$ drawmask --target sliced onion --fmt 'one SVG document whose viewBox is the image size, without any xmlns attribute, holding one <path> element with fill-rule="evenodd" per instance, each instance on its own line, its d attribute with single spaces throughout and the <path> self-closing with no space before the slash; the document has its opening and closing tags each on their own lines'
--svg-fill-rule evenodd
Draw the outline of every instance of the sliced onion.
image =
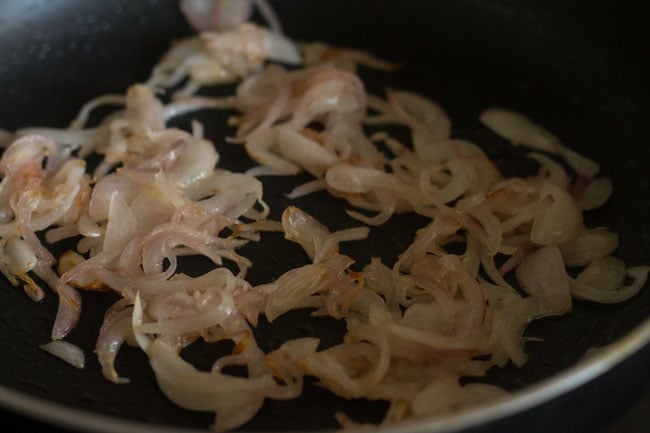
<svg viewBox="0 0 650 433">
<path fill-rule="evenodd" d="M 224 30 L 236 28 L 248 20 L 252 12 L 252 4 L 250 0 L 180 0 L 180 8 L 186 18 L 195 30 L 202 31 L 216 29 Z"/>
<path fill-rule="evenodd" d="M 63 360 L 74 367 L 82 370 L 85 366 L 85 356 L 82 350 L 77 346 L 71 343 L 60 340 L 59 341 L 55 341 L 39 346 L 40 348 L 57 357 Z"/>
<path fill-rule="evenodd" d="M 503 109 L 493 108 L 484 111 L 480 116 L 480 121 L 497 134 L 508 140 L 514 145 L 521 145 L 542 151 L 561 155 L 578 173 L 590 178 L 594 177 L 599 172 L 599 165 L 591 160 L 564 146 L 556 136 L 541 126 L 521 114 Z"/>
<path fill-rule="evenodd" d="M 29 167 L 33 170 L 32 175 L 40 173 L 43 160 L 46 154 L 55 154 L 59 147 L 54 140 L 42 135 L 34 134 L 32 135 L 27 135 L 16 140 L 4 151 L 0 160 L 0 169 L 5 175 L 14 176 L 20 176 L 21 172 L 25 174 L 30 172 L 23 171 Z"/>
<path fill-rule="evenodd" d="M 245 142 L 246 149 L 248 154 L 256 161 L 269 168 L 264 171 L 256 170 L 258 171 L 249 170 L 247 173 L 251 175 L 286 175 L 297 174 L 301 170 L 300 166 L 285 159 L 272 150 L 275 146 L 277 142 L 277 137 L 275 129 L 271 129 L 255 135 Z"/>
<path fill-rule="evenodd" d="M 305 127 L 310 122 L 319 116 L 329 113 L 336 113 L 340 119 L 344 118 L 350 121 L 363 118 L 366 107 L 366 97 L 363 82 L 354 74 L 334 68 L 330 64 L 318 67 L 311 68 L 294 77 L 300 79 L 299 84 L 304 89 L 293 111 L 293 117 L 290 124 L 293 128 L 298 129 Z"/>
<path fill-rule="evenodd" d="M 327 270 L 319 265 L 308 265 L 293 270 L 286 273 L 273 283 L 273 288 L 271 294 L 268 298 L 265 309 L 265 315 L 270 322 L 274 320 L 282 314 L 292 309 L 305 305 L 304 302 L 306 298 L 322 289 L 321 283 L 325 278 L 327 274 Z M 270 290 L 265 288 L 260 290 Z"/>
<path fill-rule="evenodd" d="M 571 292 L 569 286 L 569 278 L 566 272 L 559 249 L 554 245 L 550 245 L 541 248 L 524 259 L 515 270 L 517 280 L 523 290 L 532 297 L 538 297 L 548 304 L 555 314 L 560 315 L 568 312 L 572 309 Z"/>
<path fill-rule="evenodd" d="M 624 268 L 624 264 L 620 260 L 609 258 L 597 260 L 591 263 L 576 279 L 571 281 L 571 290 L 572 294 L 576 299 L 587 300 L 600 303 L 609 304 L 623 302 L 635 296 L 644 286 L 648 278 L 650 267 L 645 266 Z M 631 283 L 625 287 L 623 280 L 626 276 L 632 279 Z M 625 271 L 624 275 L 621 274 Z"/>
<path fill-rule="evenodd" d="M 57 288 L 58 297 L 59 297 L 58 307 L 51 335 L 53 341 L 63 339 L 76 325 L 79 319 L 81 311 L 81 297 L 77 291 L 71 287 L 65 284 L 60 284 Z"/>
<path fill-rule="evenodd" d="M 224 303 L 215 308 L 199 314 L 195 314 L 190 317 L 183 317 L 155 322 L 144 323 L 138 326 L 137 331 L 142 333 L 163 335 L 162 334 L 176 334 L 190 333 L 199 329 L 201 330 L 210 328 L 224 322 L 227 317 L 233 312 L 233 306 L 229 303 Z"/>
<path fill-rule="evenodd" d="M 318 255 L 323 255 L 319 251 L 324 245 L 330 234 L 329 230 L 318 221 L 310 215 L 293 206 L 289 206 L 284 211 L 282 217 L 282 226 L 285 234 L 285 238 L 301 245 L 312 261 Z M 338 253 L 338 244 L 334 245 L 330 245 L 332 254 Z"/>
<path fill-rule="evenodd" d="M 382 189 L 391 190 L 399 198 L 407 200 L 411 199 L 417 203 L 424 201 L 420 193 L 405 182 L 399 178 L 383 171 L 370 168 L 360 168 L 345 164 L 338 164 L 326 172 L 326 179 L 329 187 L 347 193 L 365 193 Z"/>
<path fill-rule="evenodd" d="M 134 338 L 139 347 L 146 353 L 148 353 L 154 340 L 149 336 L 145 335 L 145 333 L 140 331 L 140 327 L 144 321 L 144 314 L 142 302 L 139 291 L 137 292 L 134 299 L 133 306 L 133 311 L 131 315 L 131 325 Z"/>
<path fill-rule="evenodd" d="M 182 190 L 191 184 L 195 183 L 202 179 L 211 175 L 219 158 L 213 143 L 207 140 L 192 140 L 186 151 L 173 164 L 166 172 L 170 180 Z"/>
<path fill-rule="evenodd" d="M 495 108 L 484 110 L 480 116 L 480 120 L 483 124 L 502 137 L 512 142 L 513 145 L 523 145 L 534 149 L 551 153 L 556 153 L 559 143 L 559 139 L 550 132 L 521 114 L 512 111 Z"/>
<path fill-rule="evenodd" d="M 322 178 L 306 182 L 294 188 L 290 193 L 286 194 L 287 198 L 294 199 L 320 191 L 325 190 L 327 187 L 326 179 Z"/>
<path fill-rule="evenodd" d="M 281 126 L 277 128 L 277 135 L 279 150 L 289 160 L 299 165 L 304 168 L 316 177 L 322 177 L 327 169 L 337 164 L 339 161 L 336 155 L 325 149 L 317 143 L 294 130 Z"/>
<path fill-rule="evenodd" d="M 619 237 L 617 234 L 604 229 L 595 229 L 597 230 L 584 229 L 577 234 L 574 238 L 564 243 L 559 246 L 565 264 L 570 267 L 586 266 L 596 259 L 603 258 L 612 254 L 619 247 Z"/>
<path fill-rule="evenodd" d="M 274 373 L 278 377 L 287 385 L 296 384 L 300 393 L 302 386 L 302 378 L 304 373 L 299 363 L 305 358 L 316 353 L 320 340 L 314 337 L 304 337 L 290 340 L 284 343 L 277 349 L 266 355 L 264 362 Z"/>
<path fill-rule="evenodd" d="M 123 106 L 126 102 L 124 95 L 118 94 L 106 94 L 92 99 L 83 105 L 76 117 L 71 123 L 71 128 L 76 129 L 80 129 L 85 126 L 92 111 L 103 105 L 112 105 Z M 93 130 L 87 130 L 88 133 Z"/>
<path fill-rule="evenodd" d="M 7 242 L 5 248 L 6 252 L 14 262 L 16 267 L 17 273 L 19 272 L 25 274 L 30 271 L 36 266 L 38 259 L 36 255 L 29 245 L 23 240 L 18 237 L 11 237 Z"/>
<path fill-rule="evenodd" d="M 582 215 L 573 198 L 568 192 L 550 183 L 545 182 L 540 190 L 538 203 L 536 209 L 536 215 L 533 221 L 530 237 L 531 241 L 541 245 L 560 244 L 568 241 L 576 236 L 579 232 L 582 226 Z"/>
<path fill-rule="evenodd" d="M 281 22 L 270 3 L 266 0 L 252 0 L 255 6 L 269 26 L 275 33 L 282 34 L 283 32 Z"/>
<path fill-rule="evenodd" d="M 412 92 L 392 90 L 388 92 L 388 99 L 398 118 L 399 118 L 412 128 L 415 153 L 422 156 L 427 146 L 431 146 L 435 140 L 450 138 L 451 132 L 451 121 L 445 112 L 436 104 L 432 101 Z"/>
<path fill-rule="evenodd" d="M 626 276 L 626 268 L 625 264 L 622 260 L 612 257 L 605 257 L 593 261 L 576 277 L 576 281 L 581 283 L 590 285 L 602 291 L 613 291 L 622 287 Z"/>
<path fill-rule="evenodd" d="M 591 180 L 587 185 L 582 193 L 577 199 L 578 206 L 583 210 L 590 210 L 598 208 L 605 204 L 609 199 L 613 191 L 612 183 L 610 179 L 603 177 L 598 177 Z"/>
<path fill-rule="evenodd" d="M 128 242 L 130 242 L 137 233 L 138 225 L 138 221 L 130 208 L 120 195 L 114 194 L 111 199 L 108 218 L 108 222 L 104 239 L 103 247 L 103 251 L 117 251 L 125 247 Z"/>
<path fill-rule="evenodd" d="M 202 35 L 212 53 L 224 53 L 236 56 L 243 56 L 249 61 L 259 64 L 262 60 L 266 59 L 288 64 L 298 65 L 302 61 L 298 47 L 290 40 L 279 34 L 257 26 L 251 23 L 246 23 L 235 29 L 218 33 L 206 33 Z"/>
<path fill-rule="evenodd" d="M 567 190 L 570 185 L 570 180 L 563 167 L 552 159 L 540 153 L 532 152 L 526 155 L 540 164 L 540 177 L 544 178 L 544 179 L 562 189 Z"/>
<path fill-rule="evenodd" d="M 374 69 L 388 71 L 393 71 L 399 69 L 400 65 L 388 62 L 376 57 L 372 53 L 362 50 L 333 47 L 321 42 L 315 42 L 301 45 L 306 65 L 313 65 L 325 63 L 332 63 L 339 68 L 353 72 L 357 70 L 357 65 L 362 65 Z"/>
<path fill-rule="evenodd" d="M 415 415 L 421 417 L 426 415 L 428 416 L 455 411 L 461 408 L 494 401 L 503 398 L 508 395 L 506 391 L 493 385 L 486 384 L 472 383 L 462 386 L 454 382 L 434 382 L 424 388 L 413 400 L 411 407 Z"/>
<path fill-rule="evenodd" d="M 215 428 L 221 431 L 238 427 L 250 419 L 259 409 L 264 401 L 266 393 L 277 386 L 271 375 L 267 375 L 256 378 L 243 378 L 215 373 L 203 372 L 197 370 L 178 355 L 173 349 L 158 339 L 153 341 L 149 347 L 148 353 L 151 366 L 155 373 L 158 384 L 165 395 L 175 403 L 183 408 L 200 411 L 213 411 L 217 413 Z"/>
<path fill-rule="evenodd" d="M 128 341 L 135 345 L 132 327 L 132 308 L 128 307 L 128 302 L 124 298 L 115 304 L 106 312 L 95 347 L 99 362 L 102 368 L 102 372 L 105 378 L 117 384 L 124 383 L 128 383 L 130 379 L 120 377 L 115 369 L 115 360 L 118 352 L 124 342 Z"/>
<path fill-rule="evenodd" d="M 285 399 L 298 397 L 306 374 L 343 397 L 387 400 L 390 406 L 385 423 L 448 411 L 501 396 L 501 391 L 483 384 L 458 385 L 461 377 L 484 375 L 491 366 L 526 363 L 523 332 L 532 320 L 569 312 L 574 297 L 607 303 L 623 301 L 636 294 L 647 281 L 649 267 L 626 267 L 622 261 L 609 257 L 619 243 L 616 234 L 583 228 L 582 211 L 602 205 L 611 193 L 611 181 L 595 177 L 599 165 L 564 146 L 555 135 L 519 113 L 495 109 L 484 112 L 480 121 L 511 142 L 563 157 L 578 175 L 572 185 L 562 165 L 544 154 L 529 154 L 542 166 L 536 177 L 503 179 L 496 166 L 474 142 L 452 138 L 452 123 L 442 108 L 426 97 L 408 91 L 388 90 L 386 100 L 367 94 L 361 79 L 353 72 L 358 64 L 389 70 L 395 67 L 363 51 L 315 45 L 304 48 L 305 63 L 316 66 L 301 69 L 265 64 L 270 60 L 297 65 L 304 62 L 295 42 L 281 35 L 280 24 L 265 0 L 184 0 L 180 6 L 194 27 L 216 30 L 176 43 L 156 67 L 145 85 L 132 85 L 125 95 L 103 95 L 84 106 L 70 129 L 35 128 L 18 131 L 16 135 L 0 132 L 0 142 L 15 138 L 0 160 L 0 270 L 14 286 L 24 283 L 27 294 L 38 301 L 45 293 L 30 276 L 34 274 L 59 293 L 59 306 L 51 337 L 60 340 L 77 325 L 82 299 L 73 287 L 91 290 L 113 290 L 123 298 L 107 311 L 95 346 L 104 377 L 116 383 L 127 382 L 115 370 L 116 354 L 125 341 L 146 352 L 163 393 L 184 408 L 217 413 L 216 429 L 239 428 L 259 410 L 266 398 Z M 429 219 L 390 269 L 376 257 L 360 273 L 351 269 L 354 259 L 339 253 L 339 242 L 366 239 L 369 227 L 354 227 L 332 232 L 314 217 L 290 205 L 282 215 L 282 222 L 270 220 L 261 182 L 254 175 L 292 175 L 304 170 L 316 178 L 293 191 L 302 194 L 322 187 L 359 209 L 378 213 L 370 216 L 348 209 L 348 215 L 370 225 L 381 225 L 395 213 L 413 211 Z M 320 351 L 317 338 L 291 340 L 267 355 L 257 346 L 253 330 L 263 313 L 269 322 L 298 307 L 345 322 L 348 331 L 341 344 Z M 208 108 L 237 108 L 242 114 L 228 121 L 238 132 L 229 142 L 242 144 L 259 165 L 245 174 L 215 168 L 220 156 L 196 120 L 188 131 L 166 125 L 173 117 Z M 273 281 L 253 287 L 243 279 L 253 263 L 236 249 L 262 238 L 262 231 L 276 231 L 303 247 L 312 263 L 286 272 Z M 211 371 L 199 371 L 180 357 L 183 348 L 200 338 L 209 343 L 232 341 L 234 351 L 213 361 Z M 52 268 L 56 259 L 40 240 L 44 232 L 48 243 L 81 234 L 77 250 L 59 258 L 59 278 Z M 230 83 L 243 79 L 234 98 L 194 96 L 203 85 Z M 198 255 L 210 260 L 216 268 L 196 277 L 180 273 L 183 257 Z M 82 129 L 89 112 L 101 104 L 125 105 L 93 128 Z M 102 157 L 92 181 L 82 159 L 94 150 Z M 58 341 L 45 347 L 73 363 L 75 350 Z M 253 3 L 274 30 L 246 23 Z M 526 297 L 515 290 L 501 274 L 513 269 Z M 409 130 L 410 143 L 393 135 L 392 123 Z M 171 86 L 182 86 L 165 105 L 158 96 Z M 246 369 L 247 378 L 223 374 L 232 365 Z M 565 266 L 588 266 L 574 279 L 569 279 Z M 222 263 L 229 259 L 240 269 L 237 277 Z M 369 139 L 364 123 L 379 127 Z M 498 271 L 499 254 L 511 256 Z M 465 255 L 449 253 L 459 247 Z"/>
</svg>

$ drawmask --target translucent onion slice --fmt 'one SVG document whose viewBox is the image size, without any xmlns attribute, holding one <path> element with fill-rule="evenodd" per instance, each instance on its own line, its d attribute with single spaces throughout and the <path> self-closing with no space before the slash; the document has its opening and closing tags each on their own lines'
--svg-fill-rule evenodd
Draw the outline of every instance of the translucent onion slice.
<svg viewBox="0 0 650 433">
<path fill-rule="evenodd" d="M 255 378 L 244 378 L 215 373 L 198 371 L 193 366 L 182 359 L 175 350 L 157 338 L 151 344 L 148 349 L 149 361 L 156 375 L 156 379 L 160 388 L 167 397 L 175 403 L 184 408 L 192 410 L 216 412 L 215 430 L 223 431 L 240 426 L 250 419 L 261 407 L 265 399 L 265 395 L 278 385 L 270 374 Z"/>
<path fill-rule="evenodd" d="M 532 297 L 538 297 L 544 300 L 558 316 L 571 310 L 572 306 L 569 284 L 569 277 L 566 272 L 560 251 L 556 245 L 550 245 L 541 248 L 528 256 L 516 267 L 515 272 L 518 282 L 523 290 Z"/>
<path fill-rule="evenodd" d="M 575 279 L 571 281 L 571 292 L 576 299 L 587 300 L 607 304 L 619 303 L 634 297 L 644 286 L 648 278 L 650 267 L 646 266 L 632 267 L 625 269 L 625 265 L 620 260 L 612 258 L 604 258 L 593 262 Z M 627 276 L 632 281 L 626 286 L 624 280 Z"/>
<path fill-rule="evenodd" d="M 59 297 L 58 307 L 51 335 L 52 340 L 56 341 L 65 337 L 77 324 L 81 313 L 81 297 L 77 291 L 71 287 L 65 284 L 60 284 L 57 287 L 58 299 Z"/>
<path fill-rule="evenodd" d="M 58 341 L 53 341 L 38 347 L 63 360 L 74 367 L 82 370 L 85 366 L 85 356 L 81 348 L 71 343 L 60 340 Z"/>
<path fill-rule="evenodd" d="M 572 196 L 566 191 L 546 181 L 541 188 L 539 194 L 539 200 L 536 209 L 536 215 L 532 224 L 530 237 L 531 241 L 541 245 L 560 244 L 568 241 L 576 236 L 579 232 L 582 226 L 582 214 L 578 208 Z"/>
<path fill-rule="evenodd" d="M 577 200 L 578 206 L 583 210 L 590 210 L 598 208 L 604 205 L 609 199 L 613 191 L 613 186 L 611 180 L 604 177 L 598 177 L 591 180 L 587 185 L 582 193 Z"/>
<path fill-rule="evenodd" d="M 180 0 L 180 8 L 185 17 L 195 30 L 200 31 L 211 30 L 215 29 L 224 30 L 236 28 L 248 20 L 252 12 L 252 4 L 250 0 Z"/>
<path fill-rule="evenodd" d="M 571 267 L 585 266 L 596 259 L 603 258 L 612 254 L 619 247 L 619 237 L 616 233 L 603 229 L 597 229 L 593 230 L 587 229 L 583 229 L 573 238 L 559 246 L 565 265 Z"/>
<path fill-rule="evenodd" d="M 5 251 L 15 264 L 16 268 L 16 273 L 20 273 L 25 274 L 30 271 L 36 266 L 38 259 L 30 246 L 22 239 L 14 236 L 8 239 L 5 246 Z"/>
<path fill-rule="evenodd" d="M 337 164 L 339 161 L 338 157 L 332 152 L 326 149 L 311 139 L 288 127 L 280 126 L 277 129 L 278 150 L 289 160 L 299 165 L 316 177 L 322 177 L 327 169 Z"/>
<path fill-rule="evenodd" d="M 251 23 L 245 23 L 237 28 L 219 33 L 204 33 L 202 36 L 206 41 L 208 48 L 213 52 L 217 52 L 230 53 L 236 55 L 243 55 L 252 62 L 259 63 L 265 59 L 271 60 L 283 63 L 296 65 L 301 63 L 302 59 L 298 47 L 290 40 L 279 34 L 257 26 Z"/>
<path fill-rule="evenodd" d="M 413 400 L 411 407 L 413 412 L 416 416 L 420 416 L 439 414 L 467 407 L 489 402 L 506 397 L 508 393 L 502 389 L 493 385 L 477 383 L 472 383 L 462 386 L 455 382 L 441 383 L 437 382 L 431 384 L 423 389 Z"/>
<path fill-rule="evenodd" d="M 512 111 L 497 108 L 493 108 L 484 111 L 480 116 L 480 121 L 494 132 L 508 140 L 514 145 L 521 145 L 542 151 L 561 155 L 579 174 L 592 178 L 597 174 L 600 168 L 597 163 L 564 146 L 556 136 L 544 128 L 522 114 Z"/>
</svg>

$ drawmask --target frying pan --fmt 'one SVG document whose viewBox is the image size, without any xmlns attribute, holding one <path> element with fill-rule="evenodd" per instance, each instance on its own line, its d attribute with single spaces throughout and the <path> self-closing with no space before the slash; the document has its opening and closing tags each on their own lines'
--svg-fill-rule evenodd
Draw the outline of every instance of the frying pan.
<svg viewBox="0 0 650 433">
<path fill-rule="evenodd" d="M 477 116 L 485 107 L 500 106 L 521 111 L 550 129 L 568 145 L 602 163 L 602 172 L 613 180 L 615 192 L 609 204 L 586 215 L 587 226 L 608 226 L 620 234 L 621 245 L 616 255 L 632 265 L 650 264 L 650 177 L 646 167 L 650 159 L 650 85 L 650 35 L 645 28 L 643 2 L 587 1 L 447 0 L 426 1 L 330 0 L 280 0 L 273 2 L 289 36 L 299 40 L 322 40 L 334 44 L 363 48 L 404 65 L 402 72 L 363 75 L 370 90 L 381 92 L 385 86 L 415 90 L 441 103 L 454 122 L 454 135 L 478 142 L 506 175 L 529 175 L 535 166 L 479 125 Z M 173 1 L 0 0 L 0 126 L 8 130 L 33 125 L 65 127 L 84 101 L 103 93 L 123 92 L 128 85 L 146 79 L 150 68 L 174 39 L 191 33 Z M 544 340 L 525 345 L 531 359 L 521 370 L 513 367 L 491 371 L 485 380 L 515 392 L 513 400 L 435 422 L 409 423 L 396 429 L 409 432 L 460 431 L 594 431 L 646 396 L 650 385 L 650 323 L 650 286 L 633 299 L 612 307 L 577 301 L 570 316 L 533 322 L 525 333 Z M 57 303 L 53 293 L 37 305 L 2 279 L 0 293 L 0 403 L 8 409 L 45 422 L 86 431 L 172 431 L 176 427 L 204 429 L 212 422 L 212 415 L 185 411 L 173 405 L 159 392 L 145 356 L 134 349 L 124 348 L 117 358 L 117 370 L 132 382 L 119 386 L 104 380 L 92 351 L 104 309 L 116 299 L 112 293 L 85 295 L 81 321 L 68 340 L 84 348 L 88 359 L 85 370 L 75 370 L 36 347 L 48 341 Z M 386 406 L 383 402 L 345 401 L 309 383 L 302 398 L 287 402 L 270 401 L 243 430 L 319 430 L 336 428 L 331 414 L 341 409 L 360 421 L 378 421 Z M 256 332 L 263 350 L 273 349 L 289 338 L 318 334 L 328 346 L 340 341 L 345 326 L 333 320 L 311 318 L 308 311 L 297 311 L 270 324 L 262 323 Z M 424 222 L 414 215 L 398 215 L 372 233 L 367 241 L 348 245 L 344 251 L 363 263 L 375 254 L 389 263 L 412 240 L 413 230 Z M 244 252 L 255 261 L 249 277 L 253 283 L 268 281 L 306 260 L 298 248 L 272 236 Z M 205 124 L 207 135 L 217 143 L 223 167 L 239 171 L 253 165 L 239 146 L 224 144 L 226 113 L 205 112 L 194 115 Z M 344 213 L 346 204 L 317 193 L 294 203 L 319 217 L 333 230 L 355 224 Z M 265 179 L 265 196 L 277 216 L 289 202 L 282 194 L 307 178 Z M 195 342 L 186 354 L 199 368 L 232 348 Z M 587 349 L 616 343 L 589 361 L 578 364 Z M 59 253 L 72 246 L 63 242 L 53 246 Z M 188 269 L 201 269 L 205 263 L 188 262 Z M 178 121 L 188 126 L 190 117 Z M 227 87 L 216 92 L 233 92 Z"/>
</svg>

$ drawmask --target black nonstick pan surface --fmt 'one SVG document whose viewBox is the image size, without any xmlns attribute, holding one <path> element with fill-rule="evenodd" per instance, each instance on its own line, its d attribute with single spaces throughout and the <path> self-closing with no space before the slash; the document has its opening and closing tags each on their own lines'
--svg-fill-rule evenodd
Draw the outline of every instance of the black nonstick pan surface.
<svg viewBox="0 0 650 433">
<path fill-rule="evenodd" d="M 586 215 L 588 226 L 608 226 L 620 234 L 621 245 L 616 255 L 632 265 L 650 265 L 650 59 L 650 39 L 643 2 L 584 1 L 448 0 L 417 1 L 329 0 L 280 0 L 273 2 L 288 35 L 297 40 L 322 40 L 334 44 L 367 49 L 384 58 L 404 65 L 403 70 L 393 73 L 363 73 L 369 89 L 379 92 L 386 86 L 415 90 L 441 103 L 454 122 L 454 135 L 477 142 L 506 175 L 529 175 L 536 167 L 478 123 L 478 114 L 485 108 L 496 105 L 521 111 L 550 129 L 568 145 L 602 163 L 602 173 L 614 181 L 614 195 L 607 205 Z M 65 127 L 86 100 L 103 93 L 122 93 L 131 84 L 143 80 L 172 39 L 191 34 L 174 1 L 1 0 L 0 5 L 0 127 L 9 130 L 29 126 Z M 576 301 L 571 315 L 531 323 L 526 333 L 544 340 L 525 345 L 531 359 L 521 370 L 513 367 L 491 372 L 486 380 L 513 391 L 556 386 L 550 394 L 478 418 L 456 419 L 446 424 L 420 424 L 408 426 L 409 431 L 595 431 L 648 393 L 650 356 L 649 339 L 650 286 L 623 304 L 606 306 Z M 118 355 L 117 370 L 132 382 L 118 386 L 104 379 L 92 351 L 104 311 L 117 298 L 111 294 L 84 294 L 81 322 L 68 339 L 86 350 L 87 367 L 79 372 L 37 348 L 48 341 L 57 301 L 52 292 L 38 305 L 2 279 L 0 291 L 0 402 L 9 409 L 47 422 L 87 431 L 144 431 L 175 426 L 204 429 L 212 422 L 213 414 L 193 413 L 176 407 L 159 392 L 145 355 L 126 346 Z M 285 402 L 270 401 L 243 430 L 304 430 L 337 428 L 331 414 L 341 409 L 360 421 L 379 421 L 386 406 L 383 402 L 346 401 L 310 384 L 301 399 Z M 344 324 L 300 311 L 282 317 L 272 325 L 262 323 L 256 333 L 262 349 L 270 351 L 287 339 L 317 334 L 327 346 L 339 342 L 345 330 Z M 308 178 L 265 179 L 265 197 L 276 219 L 290 202 L 318 216 L 332 229 L 357 225 L 343 213 L 347 204 L 320 193 L 292 202 L 282 195 Z M 363 264 L 376 255 L 390 263 L 410 242 L 415 231 L 425 220 L 412 215 L 397 215 L 386 225 L 373 230 L 367 241 L 346 245 L 344 251 Z M 270 236 L 245 251 L 255 264 L 248 275 L 254 284 L 272 280 L 288 269 L 307 262 L 300 249 L 279 237 Z M 206 135 L 217 143 L 222 167 L 240 171 L 253 165 L 241 147 L 224 143 L 226 112 L 206 112 L 194 115 L 206 125 Z M 623 338 L 628 338 L 586 374 L 575 366 L 587 349 L 612 343 Z M 231 347 L 194 343 L 186 355 L 198 365 L 207 364 Z M 203 268 L 204 262 L 187 262 L 187 270 Z M 53 247 L 60 252 L 70 247 L 64 243 Z M 178 121 L 188 126 L 191 116 Z M 233 92 L 227 87 L 216 92 Z"/>
</svg>

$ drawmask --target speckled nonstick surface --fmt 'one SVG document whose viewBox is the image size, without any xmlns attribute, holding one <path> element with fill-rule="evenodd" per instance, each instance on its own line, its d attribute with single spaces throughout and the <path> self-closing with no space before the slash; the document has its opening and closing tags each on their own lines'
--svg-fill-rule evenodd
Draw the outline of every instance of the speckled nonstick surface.
<svg viewBox="0 0 650 433">
<path fill-rule="evenodd" d="M 501 106 L 521 111 L 551 129 L 568 145 L 602 163 L 602 173 L 613 180 L 615 192 L 608 205 L 585 216 L 589 226 L 607 225 L 622 236 L 617 255 L 631 264 L 650 264 L 650 125 L 650 85 L 650 34 L 644 26 L 642 4 L 593 1 L 436 0 L 432 1 L 310 0 L 279 0 L 274 3 L 289 35 L 298 40 L 319 40 L 366 49 L 406 67 L 393 74 L 363 72 L 369 89 L 379 92 L 386 86 L 416 90 L 441 103 L 454 121 L 454 136 L 475 140 L 507 175 L 530 174 L 535 166 L 479 125 L 477 115 L 488 106 Z M 190 33 L 174 1 L 160 1 L 0 0 L 0 127 L 8 129 L 35 125 L 61 127 L 69 122 L 83 102 L 104 92 L 123 92 L 129 84 L 143 80 L 171 40 Z M 624 409 L 647 390 L 649 380 L 648 326 L 641 327 L 650 310 L 650 287 L 646 287 L 636 298 L 612 307 L 577 301 L 570 316 L 533 322 L 525 333 L 545 340 L 525 345 L 531 359 L 525 367 L 492 371 L 487 380 L 522 393 L 511 405 L 483 418 L 468 416 L 447 424 L 411 424 L 410 431 L 520 431 L 525 423 L 527 431 L 591 431 Z M 189 412 L 175 406 L 159 392 L 144 354 L 127 347 L 118 354 L 117 369 L 132 382 L 118 386 L 103 379 L 92 350 L 105 308 L 117 298 L 111 294 L 85 294 L 81 321 L 68 340 L 87 350 L 88 367 L 78 372 L 36 347 L 48 341 L 57 301 L 52 293 L 37 305 L 2 279 L 0 291 L 0 402 L 11 410 L 80 430 L 115 430 L 152 431 L 151 427 L 207 428 L 214 415 Z M 331 413 L 342 409 L 358 420 L 379 420 L 385 404 L 381 402 L 345 401 L 318 387 L 307 384 L 303 398 L 290 402 L 269 401 L 244 430 L 306 430 L 336 428 Z M 425 221 L 414 215 L 397 215 L 384 226 L 374 229 L 368 241 L 346 244 L 343 251 L 357 259 L 359 267 L 376 255 L 391 263 Z M 263 322 L 256 332 L 262 348 L 268 351 L 287 339 L 307 335 L 319 335 L 328 346 L 341 340 L 345 325 L 331 319 L 311 318 L 308 312 L 299 311 L 282 317 L 272 325 Z M 290 202 L 320 217 L 332 230 L 355 224 L 345 213 L 346 204 L 322 193 L 291 202 L 282 195 L 306 177 L 264 179 L 265 195 L 276 218 Z M 252 283 L 272 280 L 291 267 L 307 262 L 300 248 L 273 234 L 244 250 L 255 263 L 249 274 Z M 218 147 L 223 167 L 239 171 L 253 164 L 240 146 L 224 143 L 226 112 L 203 112 L 196 115 Z M 573 367 L 588 348 L 615 342 L 634 330 L 637 334 L 585 371 Z M 230 350 L 229 346 L 195 343 L 185 354 L 199 366 Z M 195 259 L 184 264 L 188 272 L 205 269 L 206 263 Z M 540 400 L 524 398 L 547 389 Z M 54 245 L 61 252 L 70 245 Z M 590 384 L 572 391 L 582 381 Z M 189 117 L 178 120 L 189 125 Z"/>
</svg>

